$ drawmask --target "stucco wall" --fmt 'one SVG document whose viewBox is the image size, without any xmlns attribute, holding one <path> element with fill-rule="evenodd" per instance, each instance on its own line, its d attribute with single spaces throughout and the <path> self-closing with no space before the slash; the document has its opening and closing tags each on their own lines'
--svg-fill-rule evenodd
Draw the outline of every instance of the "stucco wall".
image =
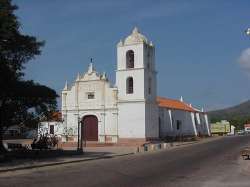
<svg viewBox="0 0 250 187">
<path fill-rule="evenodd" d="M 63 126 L 62 122 L 52 121 L 50 122 L 40 122 L 38 125 L 38 135 L 50 134 L 49 129 L 50 131 L 49 126 L 53 125 L 54 127 L 54 135 L 56 135 L 60 137 L 62 134 L 62 126 Z"/>
<path fill-rule="evenodd" d="M 116 84 L 119 91 L 118 93 L 119 97 L 119 100 L 137 100 L 144 99 L 144 85 L 145 87 L 144 78 L 144 69 L 132 69 L 134 70 L 121 71 L 117 71 L 116 74 Z M 126 81 L 128 77 L 132 77 L 133 79 L 133 94 L 127 94 L 126 91 Z"/>
<path fill-rule="evenodd" d="M 159 107 L 159 131 L 160 131 L 159 133 L 161 138 L 163 138 L 167 136 L 172 136 L 173 134 L 173 127 L 171 117 L 171 110 L 165 108 Z"/>
<path fill-rule="evenodd" d="M 112 142 L 116 142 L 118 134 L 117 125 L 117 88 L 111 86 L 107 79 L 104 75 L 99 75 L 91 66 L 88 71 L 84 75 L 80 76 L 73 82 L 72 86 L 62 91 L 62 114 L 64 121 L 64 129 L 70 129 L 71 134 L 69 135 L 73 137 L 74 141 L 77 141 L 78 131 L 78 122 L 82 120 L 84 116 L 93 115 L 97 117 L 98 121 L 98 139 L 100 142 L 104 142 L 107 140 Z M 88 93 L 94 93 L 94 98 L 92 99 L 88 98 Z"/>
<path fill-rule="evenodd" d="M 202 127 L 201 132 L 203 135 L 207 135 L 210 136 L 211 135 L 210 130 L 210 125 L 208 121 L 207 114 L 206 113 L 202 113 L 200 114 L 201 124 L 201 129 Z"/>
<path fill-rule="evenodd" d="M 210 126 L 208 121 L 207 114 L 202 112 L 197 112 L 195 113 L 187 111 L 181 110 L 170 109 L 161 107 L 159 107 L 159 112 L 160 122 L 159 120 L 160 126 L 160 137 L 173 136 L 177 136 L 182 135 L 187 136 L 206 135 L 210 136 Z M 178 131 L 177 128 L 177 120 L 180 120 L 182 124 L 180 129 Z"/>
<path fill-rule="evenodd" d="M 156 104 L 157 103 L 146 103 L 145 112 L 145 132 L 146 138 L 158 138 L 159 136 L 159 127 L 158 118 L 159 114 L 158 107 Z"/>
<path fill-rule="evenodd" d="M 135 102 L 130 102 L 128 103 L 118 103 L 118 109 L 119 107 L 118 116 L 118 130 L 119 138 L 145 138 L 145 103 L 143 102 L 139 102 L 133 103 Z"/>
<path fill-rule="evenodd" d="M 193 113 L 187 111 L 181 110 L 169 109 L 160 107 L 160 125 L 161 133 L 160 131 L 161 136 L 182 136 L 180 135 L 187 136 L 194 136 L 196 135 L 196 131 L 194 123 L 194 117 Z M 177 127 L 177 120 L 180 120 L 181 122 L 180 128 L 178 130 Z"/>
</svg>

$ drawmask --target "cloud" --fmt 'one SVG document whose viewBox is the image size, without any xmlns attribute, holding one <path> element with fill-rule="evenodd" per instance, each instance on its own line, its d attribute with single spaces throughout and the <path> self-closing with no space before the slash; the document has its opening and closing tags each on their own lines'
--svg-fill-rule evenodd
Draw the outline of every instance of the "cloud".
<svg viewBox="0 0 250 187">
<path fill-rule="evenodd" d="M 243 51 L 242 52 L 238 60 L 238 62 L 242 68 L 243 69 L 249 73 L 250 75 L 250 48 L 248 48 Z"/>
</svg>

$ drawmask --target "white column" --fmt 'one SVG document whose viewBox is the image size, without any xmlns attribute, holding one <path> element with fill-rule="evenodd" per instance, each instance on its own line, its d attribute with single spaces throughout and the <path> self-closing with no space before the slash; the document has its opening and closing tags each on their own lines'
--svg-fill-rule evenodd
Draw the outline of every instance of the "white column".
<svg viewBox="0 0 250 187">
<path fill-rule="evenodd" d="M 171 133 L 172 133 L 174 129 L 173 130 L 173 126 L 172 115 L 171 110 L 168 110 L 169 115 L 170 119 L 170 123 L 171 127 L 170 125 L 171 129 Z"/>
<path fill-rule="evenodd" d="M 192 113 L 191 114 L 191 118 L 194 132 L 195 136 L 199 135 L 197 133 L 196 124 L 195 126 L 195 121 L 194 117 L 196 117 L 194 115 L 196 114 Z"/>
<path fill-rule="evenodd" d="M 206 127 L 207 129 L 208 136 L 211 136 L 210 126 L 208 120 L 207 114 L 204 114 Z"/>
</svg>

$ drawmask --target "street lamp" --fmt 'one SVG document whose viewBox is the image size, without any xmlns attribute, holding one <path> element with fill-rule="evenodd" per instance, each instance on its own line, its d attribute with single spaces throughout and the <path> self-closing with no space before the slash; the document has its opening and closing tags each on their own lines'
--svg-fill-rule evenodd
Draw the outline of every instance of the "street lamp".
<svg viewBox="0 0 250 187">
<path fill-rule="evenodd" d="M 78 139 L 77 150 L 82 152 L 83 151 L 82 146 L 82 129 L 81 122 L 82 124 L 81 120 L 81 119 L 82 118 L 78 117 Z M 80 134 L 81 132 L 81 136 Z"/>
<path fill-rule="evenodd" d="M 80 139 L 79 141 L 80 136 L 79 135 L 80 131 L 79 127 L 80 129 L 80 121 L 78 116 L 77 120 L 78 118 L 78 128 L 77 141 L 77 149 L 79 152 L 80 148 Z"/>
</svg>

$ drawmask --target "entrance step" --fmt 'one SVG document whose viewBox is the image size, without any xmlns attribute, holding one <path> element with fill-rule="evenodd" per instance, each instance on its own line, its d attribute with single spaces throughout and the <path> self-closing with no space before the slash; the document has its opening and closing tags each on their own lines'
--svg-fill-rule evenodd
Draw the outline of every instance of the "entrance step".
<svg viewBox="0 0 250 187">
<path fill-rule="evenodd" d="M 82 145 L 84 147 L 98 147 L 113 146 L 118 144 L 112 143 L 101 143 L 97 141 L 86 141 L 86 144 L 83 140 Z M 77 142 L 59 142 L 58 144 L 58 148 L 66 148 L 73 147 L 77 147 Z"/>
<path fill-rule="evenodd" d="M 87 147 L 98 147 L 113 146 L 117 144 L 113 143 L 103 143 L 96 141 L 87 141 L 85 145 L 85 142 L 83 142 L 83 146 L 87 145 L 85 146 Z"/>
</svg>

